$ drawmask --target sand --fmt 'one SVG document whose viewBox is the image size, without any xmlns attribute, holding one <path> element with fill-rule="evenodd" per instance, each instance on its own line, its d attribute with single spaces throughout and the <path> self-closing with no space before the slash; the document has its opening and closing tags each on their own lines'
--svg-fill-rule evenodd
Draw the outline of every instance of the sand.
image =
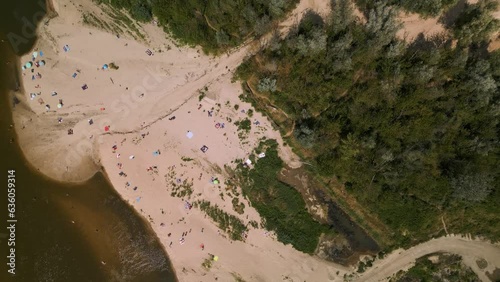
<svg viewBox="0 0 500 282">
<path fill-rule="evenodd" d="M 198 208 L 187 209 L 185 204 L 206 199 L 229 214 L 237 216 L 246 224 L 252 220 L 260 222 L 260 216 L 241 195 L 229 194 L 224 183 L 229 177 L 225 167 L 235 167 L 234 160 L 247 158 L 262 138 L 277 139 L 280 157 L 290 166 L 299 167 L 301 162 L 272 127 L 267 118 L 256 112 L 250 118 L 248 111 L 253 107 L 237 98 L 242 92 L 240 84 L 232 81 L 233 72 L 249 53 L 258 48 L 266 38 L 259 42 L 252 42 L 219 57 L 206 56 L 197 48 L 177 47 L 174 41 L 166 38 L 162 30 L 152 24 L 145 24 L 140 28 L 148 37 L 138 41 L 127 35 L 118 36 L 82 23 L 82 13 L 92 13 L 106 19 L 100 8 L 82 0 L 61 0 L 54 3 L 58 16 L 39 27 L 39 39 L 33 51 L 40 52 L 35 61 L 44 60 L 46 65 L 22 71 L 24 94 L 18 97 L 23 102 L 13 111 L 20 144 L 29 162 L 46 175 L 57 180 L 77 182 L 86 180 L 102 168 L 119 194 L 149 221 L 171 259 L 180 281 L 231 281 L 236 277 L 252 281 L 343 281 L 343 275 L 354 270 L 297 251 L 277 241 L 274 234 L 261 228 L 250 228 L 245 242 L 234 241 Z M 284 32 L 310 7 L 325 16 L 326 1 L 303 0 L 282 25 Z M 173 184 L 179 181 L 191 187 L 192 195 L 182 197 L 172 196 Z M 246 118 L 252 122 L 252 130 L 246 134 L 239 131 L 234 123 Z M 247 207 L 240 216 L 233 209 L 231 201 L 234 196 Z M 209 270 L 201 266 L 211 253 L 219 258 Z M 21 58 L 21 64 L 31 61 L 32 53 Z M 210 181 L 216 177 L 222 184 L 215 185 Z M 205 153 L 201 151 L 202 146 L 209 147 Z M 59 99 L 63 99 L 62 107 L 58 108 Z M 109 68 L 113 62 L 119 69 Z M 36 93 L 34 99 L 30 100 L 30 93 Z M 39 72 L 42 78 L 32 79 Z M 147 55 L 147 49 L 155 55 Z"/>
<path fill-rule="evenodd" d="M 427 38 L 446 32 L 444 26 L 440 23 L 438 17 L 434 18 L 432 17 L 424 19 L 419 15 L 415 13 L 410 13 L 400 12 L 398 18 L 402 24 L 402 28 L 398 31 L 396 35 L 400 38 L 410 42 L 417 38 L 421 33 Z"/>
<path fill-rule="evenodd" d="M 125 35 L 117 36 L 83 23 L 81 14 L 87 12 L 101 14 L 100 8 L 83 1 L 60 0 L 54 3 L 58 16 L 39 28 L 39 39 L 33 51 L 38 53 L 35 62 L 45 60 L 45 65 L 22 71 L 24 94 L 21 105 L 14 110 L 21 147 L 31 163 L 43 173 L 55 179 L 66 181 L 85 181 L 101 167 L 119 194 L 149 221 L 171 259 L 180 281 L 229 281 L 239 276 L 248 281 L 278 281 L 287 277 L 296 281 L 341 281 L 343 274 L 352 270 L 297 251 L 276 241 L 275 235 L 261 228 L 250 228 L 245 242 L 234 241 L 198 208 L 187 209 L 184 204 L 206 199 L 228 213 L 237 216 L 246 224 L 251 220 L 261 221 L 258 214 L 241 195 L 229 195 L 224 183 L 228 176 L 224 166 L 235 167 L 234 160 L 247 158 L 263 137 L 274 139 L 283 144 L 280 134 L 273 129 L 269 121 L 258 112 L 249 117 L 250 104 L 242 102 L 238 97 L 242 92 L 240 83 L 231 81 L 235 69 L 259 42 L 251 44 L 218 57 L 206 56 L 197 48 L 176 47 L 176 43 L 165 37 L 162 30 L 152 24 L 143 25 L 142 29 L 149 35 L 145 40 L 137 40 Z M 177 197 L 171 195 L 173 188 L 172 182 L 187 182 L 192 188 L 191 196 Z M 290 165 L 297 167 L 302 164 L 289 147 L 280 146 L 280 156 Z M 247 133 L 239 132 L 234 122 L 246 118 L 252 122 L 252 130 Z M 245 205 L 244 213 L 240 215 L 233 210 L 231 199 L 237 196 Z M 296 19 L 309 7 L 316 7 L 316 0 L 301 4 L 293 14 Z M 202 264 L 212 253 L 220 258 L 210 269 L 202 268 Z M 22 64 L 32 60 L 31 52 L 21 59 Z M 219 186 L 210 182 L 214 177 L 220 181 Z M 203 145 L 209 147 L 205 153 L 200 150 Z M 112 69 L 109 64 L 114 63 L 119 69 Z M 192 139 L 185 136 L 189 131 L 193 134 Z M 145 50 L 150 50 L 154 55 L 148 55 Z M 32 101 L 30 93 L 36 93 Z"/>
</svg>

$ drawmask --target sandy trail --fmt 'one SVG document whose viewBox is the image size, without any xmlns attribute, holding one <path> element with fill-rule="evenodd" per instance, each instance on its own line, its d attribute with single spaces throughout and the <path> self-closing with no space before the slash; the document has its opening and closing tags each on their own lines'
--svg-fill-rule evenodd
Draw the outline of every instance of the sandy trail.
<svg viewBox="0 0 500 282">
<path fill-rule="evenodd" d="M 490 281 L 485 272 L 492 273 L 495 268 L 500 268 L 500 247 L 483 241 L 469 239 L 456 236 L 449 236 L 431 240 L 413 247 L 407 250 L 396 250 L 382 260 L 375 261 L 372 267 L 358 277 L 357 281 L 383 281 L 400 270 L 409 268 L 415 263 L 416 259 L 429 254 L 437 252 L 446 252 L 461 255 L 464 259 L 464 263 L 471 267 L 473 271 L 477 274 L 482 281 Z M 484 271 L 479 269 L 475 261 L 479 258 L 483 258 L 488 262 L 488 266 Z"/>
</svg>

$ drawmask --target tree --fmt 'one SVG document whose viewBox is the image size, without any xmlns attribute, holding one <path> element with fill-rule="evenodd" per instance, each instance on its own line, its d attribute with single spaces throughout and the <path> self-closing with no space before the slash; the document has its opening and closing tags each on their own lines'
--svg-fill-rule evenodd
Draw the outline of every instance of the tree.
<svg viewBox="0 0 500 282">
<path fill-rule="evenodd" d="M 330 17 L 331 23 L 331 27 L 334 34 L 346 29 L 354 20 L 353 8 L 350 0 L 331 0 L 331 12 Z"/>
<path fill-rule="evenodd" d="M 217 44 L 221 46 L 223 45 L 227 45 L 229 43 L 230 39 L 230 38 L 227 34 L 222 28 L 221 30 L 217 31 L 215 37 L 216 35 L 216 40 Z"/>
<path fill-rule="evenodd" d="M 400 28 L 401 24 L 397 22 L 397 10 L 393 7 L 388 5 L 382 1 L 378 1 L 373 9 L 370 10 L 368 15 L 366 27 L 367 30 L 371 36 L 370 45 L 374 48 L 379 48 L 386 45 L 391 42 L 394 37 L 396 33 Z"/>
<path fill-rule="evenodd" d="M 419 1 L 411 0 L 401 0 L 401 6 L 407 10 L 411 12 L 415 12 L 420 14 L 424 17 L 431 16 L 437 16 L 444 8 L 448 7 L 458 1 L 456 0 L 417 0 Z"/>
<path fill-rule="evenodd" d="M 475 203 L 484 201 L 493 189 L 493 177 L 488 175 L 478 174 L 464 174 L 466 175 L 461 175 L 456 178 L 451 179 L 450 183 L 453 189 L 453 197 L 461 201 Z"/>
<path fill-rule="evenodd" d="M 264 15 L 264 16 L 258 19 L 255 24 L 253 29 L 254 29 L 255 34 L 258 36 L 260 36 L 266 33 L 270 26 L 271 21 L 269 16 L 268 15 Z"/>
<path fill-rule="evenodd" d="M 499 20 L 495 18 L 490 14 L 498 9 L 498 2 L 495 0 L 486 0 L 470 5 L 468 3 L 452 27 L 456 37 L 462 45 L 468 45 L 473 42 L 480 42 L 489 39 L 492 33 L 498 31 L 499 25 Z"/>
<path fill-rule="evenodd" d="M 279 16 L 283 15 L 284 11 L 286 7 L 286 3 L 285 0 L 270 0 L 269 3 L 269 10 L 272 15 L 275 16 L 279 17 Z"/>
<path fill-rule="evenodd" d="M 257 86 L 259 92 L 272 92 L 276 91 L 276 79 L 273 79 L 269 77 L 266 77 L 259 80 L 258 88 Z"/>
</svg>

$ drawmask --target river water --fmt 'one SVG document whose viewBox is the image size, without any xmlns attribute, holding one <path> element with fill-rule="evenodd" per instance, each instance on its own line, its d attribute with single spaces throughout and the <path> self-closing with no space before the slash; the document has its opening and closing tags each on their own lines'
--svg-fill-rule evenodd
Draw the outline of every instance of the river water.
<svg viewBox="0 0 500 282">
<path fill-rule="evenodd" d="M 29 23 L 37 25 L 43 15 L 44 3 L 36 0 L 17 0 L 3 2 L 0 11 L 0 101 L 0 202 L 0 281 L 176 281 L 175 274 L 165 251 L 145 220 L 123 201 L 103 175 L 99 173 L 85 183 L 76 185 L 55 182 L 41 175 L 27 163 L 16 141 L 16 134 L 12 126 L 12 112 L 15 108 L 11 91 L 17 88 L 17 56 L 30 51 L 36 39 L 30 32 Z M 7 221 L 7 179 L 9 170 L 14 170 L 15 180 L 15 233 L 6 228 L 14 223 Z M 7 272 L 12 267 L 8 265 L 13 247 L 15 256 L 15 276 Z M 9 242 L 15 242 L 15 246 L 9 246 Z M 10 42 L 15 36 L 16 44 Z"/>
</svg>

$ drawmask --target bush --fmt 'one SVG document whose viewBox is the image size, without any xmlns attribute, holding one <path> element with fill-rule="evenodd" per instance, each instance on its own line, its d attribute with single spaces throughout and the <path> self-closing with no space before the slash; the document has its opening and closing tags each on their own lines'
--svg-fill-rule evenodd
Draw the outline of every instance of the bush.
<svg viewBox="0 0 500 282">
<path fill-rule="evenodd" d="M 119 68 L 119 66 L 118 66 L 113 62 L 112 62 L 108 64 L 109 66 L 109 68 L 116 70 L 120 69 Z"/>
<path fill-rule="evenodd" d="M 300 193 L 293 188 L 279 181 L 277 176 L 283 165 L 282 161 L 279 157 L 277 151 L 277 144 L 275 140 L 266 140 L 261 143 L 256 151 L 260 152 L 265 151 L 266 157 L 257 161 L 251 170 L 244 169 L 240 166 L 240 176 L 242 180 L 242 185 L 243 193 L 251 202 L 253 206 L 265 220 L 265 228 L 276 232 L 278 240 L 286 244 L 290 244 L 299 251 L 310 253 L 314 252 L 319 240 L 319 236 L 323 233 L 329 232 L 328 227 L 313 220 L 311 215 L 307 211 L 305 203 Z"/>
<path fill-rule="evenodd" d="M 272 79 L 268 77 L 262 79 L 260 79 L 257 88 L 259 92 L 275 92 L 276 90 L 276 79 Z"/>
</svg>

